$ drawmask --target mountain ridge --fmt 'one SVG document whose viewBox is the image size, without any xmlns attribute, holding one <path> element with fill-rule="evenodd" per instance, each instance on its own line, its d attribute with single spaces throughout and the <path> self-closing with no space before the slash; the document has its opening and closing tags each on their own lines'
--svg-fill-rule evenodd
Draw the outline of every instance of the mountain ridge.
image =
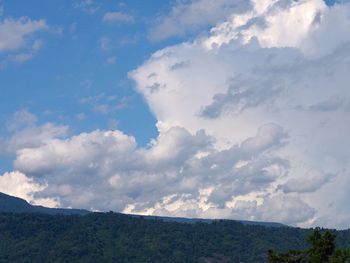
<svg viewBox="0 0 350 263">
<path fill-rule="evenodd" d="M 133 215 L 110 212 L 105 213 L 83 210 L 86 214 L 82 216 L 72 213 L 78 210 L 66 209 L 55 209 L 33 206 L 21 199 L 0 193 L 0 262 L 94 262 L 117 262 L 121 263 L 140 262 L 149 262 L 166 263 L 170 262 L 217 263 L 267 262 L 268 253 L 270 249 L 279 253 L 291 250 L 304 250 L 308 245 L 305 239 L 314 230 L 294 227 L 270 227 L 265 223 L 258 225 L 254 222 L 245 223 L 237 220 L 221 220 L 176 218 Z M 350 230 L 339 231 L 330 230 L 336 237 L 336 245 L 340 248 L 346 248 L 350 246 Z M 320 229 L 321 233 L 327 229 Z"/>
<path fill-rule="evenodd" d="M 49 208 L 42 206 L 38 206 L 32 205 L 25 200 L 20 198 L 5 194 L 1 192 L 0 193 L 0 212 L 17 213 L 38 213 L 54 215 L 58 214 L 67 215 L 86 215 L 90 213 L 90 211 L 81 209 L 54 208 Z"/>
<path fill-rule="evenodd" d="M 39 206 L 32 205 L 25 200 L 18 197 L 13 196 L 5 194 L 0 191 L 0 212 L 19 213 L 39 213 L 53 215 L 59 214 L 64 215 L 81 215 L 83 216 L 93 212 L 87 210 L 81 209 L 55 208 L 50 208 Z M 264 222 L 243 220 L 225 219 L 214 219 L 192 218 L 177 217 L 157 216 L 142 215 L 132 214 L 123 214 L 132 217 L 141 217 L 148 220 L 160 220 L 166 222 L 170 222 L 187 223 L 192 224 L 201 222 L 202 223 L 212 223 L 216 221 L 222 220 L 233 221 L 239 222 L 245 225 L 258 225 L 268 227 L 290 227 L 281 223 L 273 222 Z"/>
</svg>

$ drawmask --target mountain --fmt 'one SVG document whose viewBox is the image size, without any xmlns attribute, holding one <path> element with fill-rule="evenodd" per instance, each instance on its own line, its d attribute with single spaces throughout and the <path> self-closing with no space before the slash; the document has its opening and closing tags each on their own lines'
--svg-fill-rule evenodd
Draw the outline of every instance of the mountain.
<svg viewBox="0 0 350 263">
<path fill-rule="evenodd" d="M 108 213 L 90 213 L 84 216 L 70 215 L 52 215 L 33 213 L 0 213 L 0 262 L 20 263 L 25 262 L 103 262 L 130 263 L 134 262 L 177 263 L 185 262 L 190 263 L 243 263 L 267 262 L 267 253 L 269 249 L 279 252 L 291 250 L 299 250 L 307 248 L 306 238 L 313 230 L 288 227 L 270 227 L 254 225 L 245 225 L 237 221 L 225 220 L 215 220 L 210 223 L 197 222 L 193 223 L 184 223 L 159 220 L 150 220 L 143 218 L 110 212 Z M 337 237 L 337 247 L 350 247 L 350 231 L 332 231 Z"/>
<path fill-rule="evenodd" d="M 284 224 L 273 222 L 262 222 L 256 221 L 236 220 L 230 220 L 224 219 L 226 220 L 218 219 L 210 219 L 192 218 L 172 217 L 154 216 L 150 216 L 130 215 L 132 216 L 139 217 L 143 217 L 144 219 L 151 220 L 160 220 L 166 222 L 170 222 L 187 223 L 191 224 L 200 223 L 208 223 L 208 224 L 219 221 L 233 221 L 242 223 L 244 225 L 255 225 L 269 227 L 278 227 L 276 228 L 283 227 L 290 227 Z"/>
<path fill-rule="evenodd" d="M 90 213 L 84 216 L 70 215 L 50 215 L 39 213 L 0 213 L 0 262 L 20 263 L 25 262 L 116 262 L 180 263 L 184 262 L 211 263 L 245 262 L 250 263 L 267 261 L 267 250 L 272 249 L 279 251 L 285 251 L 291 249 L 300 249 L 306 246 L 304 239 L 309 234 L 308 230 L 286 227 L 277 228 L 253 225 L 245 225 L 239 222 L 230 220 L 215 220 L 210 223 L 198 222 L 185 223 L 170 221 L 154 220 L 110 212 L 108 213 Z"/>
<path fill-rule="evenodd" d="M 238 262 L 267 262 L 267 252 L 270 248 L 278 252 L 287 251 L 291 249 L 298 250 L 308 248 L 305 239 L 313 230 L 290 227 L 274 223 L 225 220 L 216 220 L 158 217 L 140 216 L 109 212 L 105 213 L 93 213 L 85 210 L 65 209 L 53 209 L 37 206 L 33 206 L 21 199 L 0 193 L 0 262 L 20 263 L 25 262 L 133 262 L 175 262 L 221 263 Z M 340 231 L 331 230 L 336 236 L 337 247 L 350 247 L 350 230 Z"/>
<path fill-rule="evenodd" d="M 68 215 L 85 215 L 91 212 L 90 211 L 78 209 L 47 208 L 40 206 L 34 206 L 30 204 L 26 201 L 20 198 L 4 194 L 0 192 L 0 212 L 23 213 L 40 213 L 53 215 L 57 214 Z M 129 215 L 136 217 L 142 217 L 148 220 L 160 220 L 166 222 L 173 222 L 194 224 L 199 222 L 204 223 L 212 223 L 218 220 L 210 219 L 191 218 L 171 217 L 151 216 Z M 270 222 L 266 222 L 244 221 L 239 220 L 236 222 L 240 222 L 246 225 L 257 225 L 269 227 L 287 227 L 286 225 L 278 223 Z"/>
<path fill-rule="evenodd" d="M 41 206 L 34 206 L 30 204 L 26 201 L 20 198 L 14 197 L 0 192 L 0 212 L 23 213 L 40 213 L 53 215 L 57 214 L 68 215 L 85 215 L 89 213 L 91 213 L 87 210 L 73 209 L 50 208 L 49 208 Z"/>
</svg>

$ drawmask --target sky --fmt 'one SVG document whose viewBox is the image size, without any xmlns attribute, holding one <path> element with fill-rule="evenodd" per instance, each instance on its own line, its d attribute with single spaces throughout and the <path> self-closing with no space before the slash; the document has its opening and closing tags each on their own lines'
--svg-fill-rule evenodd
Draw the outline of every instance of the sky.
<svg viewBox="0 0 350 263">
<path fill-rule="evenodd" d="M 0 191 L 23 198 L 33 204 L 54 207 L 68 207 L 151 215 L 272 221 L 303 227 L 319 226 L 342 229 L 350 227 L 350 193 L 347 188 L 350 183 L 350 89 L 350 5 L 349 1 L 298 0 L 234 0 L 122 1 L 114 0 L 34 1 L 0 0 Z"/>
</svg>

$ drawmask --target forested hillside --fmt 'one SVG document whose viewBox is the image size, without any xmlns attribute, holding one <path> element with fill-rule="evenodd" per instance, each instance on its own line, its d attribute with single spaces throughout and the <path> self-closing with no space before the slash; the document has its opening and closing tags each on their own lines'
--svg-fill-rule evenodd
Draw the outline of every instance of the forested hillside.
<svg viewBox="0 0 350 263">
<path fill-rule="evenodd" d="M 85 216 L 72 215 L 68 216 L 58 215 L 1 213 L 0 218 L 0 262 L 251 262 L 267 262 L 267 250 L 284 251 L 291 249 L 300 249 L 306 247 L 305 238 L 312 230 L 284 227 L 270 227 L 247 225 L 233 221 L 214 221 L 210 223 L 197 222 L 193 224 L 173 222 L 167 222 L 159 220 L 147 220 L 141 217 L 135 217 L 114 213 L 92 213 Z M 338 240 L 338 246 L 348 246 L 350 239 L 350 231 L 341 231 L 336 233 Z"/>
</svg>

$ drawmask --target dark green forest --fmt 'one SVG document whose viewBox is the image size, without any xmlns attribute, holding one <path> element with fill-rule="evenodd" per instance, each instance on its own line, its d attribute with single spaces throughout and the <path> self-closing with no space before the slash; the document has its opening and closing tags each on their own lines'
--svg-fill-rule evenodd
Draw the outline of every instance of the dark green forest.
<svg viewBox="0 0 350 263">
<path fill-rule="evenodd" d="M 192 224 L 150 219 L 125 215 L 117 213 L 92 213 L 84 216 L 74 215 L 57 215 L 0 213 L 0 262 L 159 262 L 267 262 L 269 249 L 279 252 L 302 249 L 307 246 L 306 238 L 314 231 L 311 230 L 287 227 L 269 227 L 253 225 L 245 225 L 239 222 L 226 220 L 220 220 L 209 223 L 199 222 Z M 350 243 L 350 231 L 331 231 L 336 237 L 337 247 L 348 247 Z"/>
<path fill-rule="evenodd" d="M 350 248 L 337 248 L 336 243 L 336 235 L 327 230 L 322 233 L 320 229 L 316 229 L 305 239 L 309 245 L 308 247 L 302 250 L 296 250 L 292 249 L 286 252 L 276 252 L 272 250 L 268 250 L 268 261 L 271 263 L 350 263 Z"/>
</svg>

